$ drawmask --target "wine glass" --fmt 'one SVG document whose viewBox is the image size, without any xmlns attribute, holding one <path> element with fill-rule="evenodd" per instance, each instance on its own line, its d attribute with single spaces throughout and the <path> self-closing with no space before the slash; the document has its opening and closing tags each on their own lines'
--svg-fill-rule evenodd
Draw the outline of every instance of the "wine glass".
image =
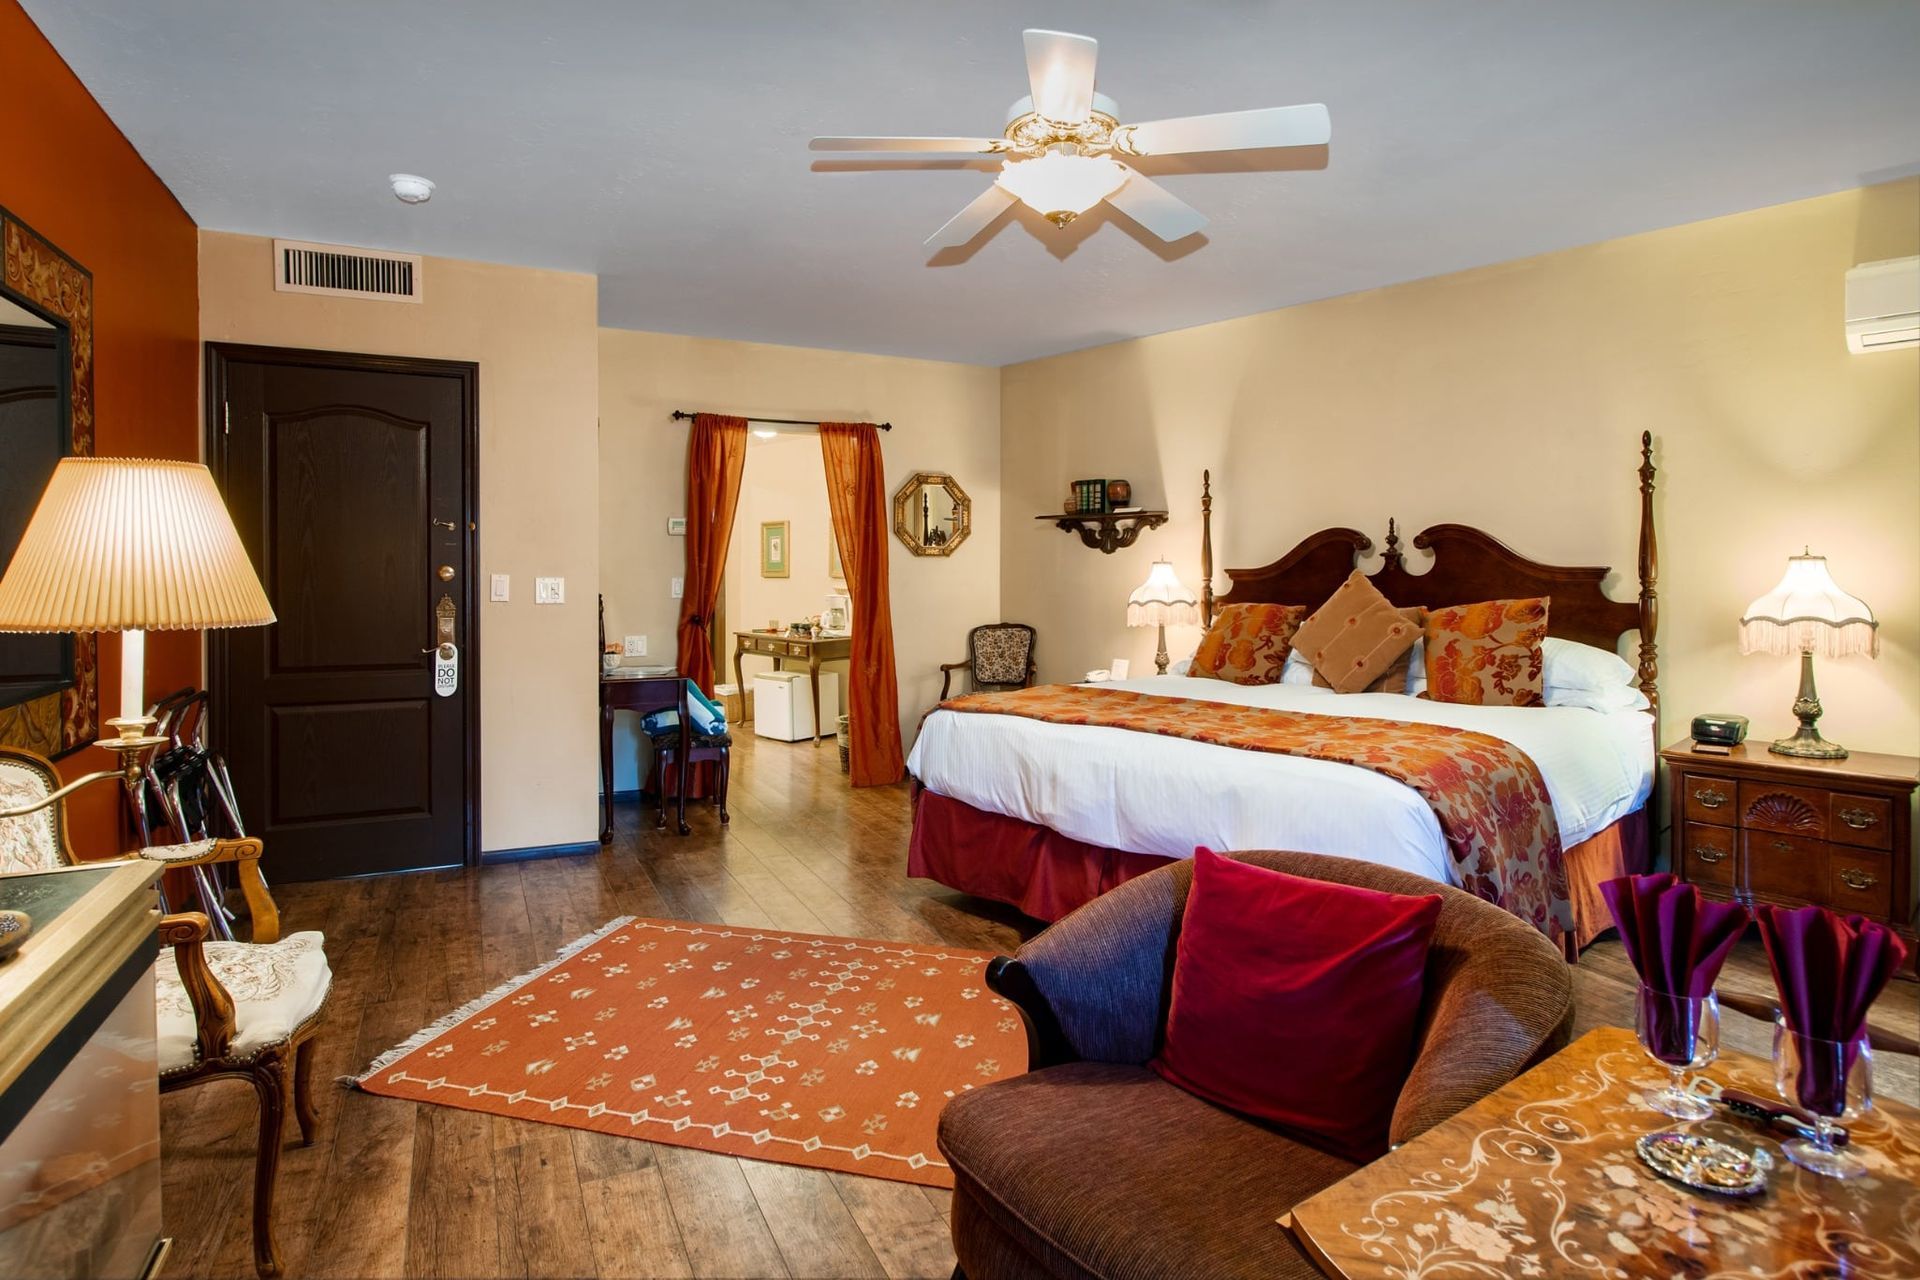
<svg viewBox="0 0 1920 1280">
<path fill-rule="evenodd" d="M 1871 1053 L 1865 1034 L 1847 1043 L 1795 1034 L 1780 1017 L 1776 1018 L 1773 1051 L 1776 1091 L 1786 1101 L 1812 1114 L 1814 1134 L 1811 1138 L 1794 1138 L 1781 1144 L 1790 1161 L 1818 1175 L 1839 1178 L 1857 1177 L 1866 1171 L 1866 1165 L 1848 1150 L 1834 1146 L 1835 1120 L 1856 1117 L 1872 1108 Z"/>
<path fill-rule="evenodd" d="M 1637 1033 L 1650 1056 L 1669 1070 L 1667 1087 L 1647 1095 L 1647 1102 L 1655 1111 L 1678 1120 L 1703 1120 L 1713 1115 L 1712 1104 L 1685 1089 L 1685 1072 L 1704 1068 L 1717 1058 L 1719 1037 L 1719 1005 L 1713 993 L 1697 997 L 1663 992 L 1642 984 L 1637 1003 Z"/>
</svg>

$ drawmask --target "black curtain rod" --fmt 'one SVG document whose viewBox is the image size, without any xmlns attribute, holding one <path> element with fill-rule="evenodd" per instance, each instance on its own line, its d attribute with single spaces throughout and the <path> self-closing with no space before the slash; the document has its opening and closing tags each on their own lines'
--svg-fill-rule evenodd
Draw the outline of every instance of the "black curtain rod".
<svg viewBox="0 0 1920 1280">
<path fill-rule="evenodd" d="M 749 417 L 745 419 L 750 423 L 758 422 L 768 424 L 820 427 L 821 421 L 760 417 Z M 675 420 L 691 420 L 696 416 L 695 412 L 675 409 L 670 416 Z M 876 424 L 879 430 L 888 431 L 892 430 L 892 424 L 884 422 Z"/>
</svg>

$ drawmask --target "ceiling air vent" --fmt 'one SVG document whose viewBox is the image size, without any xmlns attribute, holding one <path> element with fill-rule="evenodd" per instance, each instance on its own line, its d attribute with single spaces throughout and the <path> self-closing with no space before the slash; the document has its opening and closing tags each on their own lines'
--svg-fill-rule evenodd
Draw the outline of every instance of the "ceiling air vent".
<svg viewBox="0 0 1920 1280">
<path fill-rule="evenodd" d="M 421 256 L 275 239 L 275 290 L 362 298 L 417 302 L 422 301 Z"/>
</svg>

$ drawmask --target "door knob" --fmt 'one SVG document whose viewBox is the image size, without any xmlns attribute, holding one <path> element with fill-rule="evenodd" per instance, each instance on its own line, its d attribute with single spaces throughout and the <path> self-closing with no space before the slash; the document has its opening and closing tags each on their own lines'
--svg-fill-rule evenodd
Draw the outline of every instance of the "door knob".
<svg viewBox="0 0 1920 1280">
<path fill-rule="evenodd" d="M 455 522 L 433 518 L 429 521 L 433 527 L 442 528 L 448 531 L 455 531 L 457 527 Z"/>
<path fill-rule="evenodd" d="M 455 576 L 455 571 L 454 566 L 443 564 L 436 571 L 440 580 L 445 581 L 451 581 Z"/>
</svg>

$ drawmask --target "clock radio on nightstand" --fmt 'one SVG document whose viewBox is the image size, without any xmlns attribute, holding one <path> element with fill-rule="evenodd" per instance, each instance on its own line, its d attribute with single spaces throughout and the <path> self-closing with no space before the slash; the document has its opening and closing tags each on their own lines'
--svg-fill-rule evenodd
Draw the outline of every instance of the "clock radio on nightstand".
<svg viewBox="0 0 1920 1280">
<path fill-rule="evenodd" d="M 1749 722 L 1744 716 L 1707 714 L 1696 716 L 1692 722 L 1692 738 L 1697 743 L 1711 746 L 1732 747 L 1741 743 L 1745 738 Z"/>
</svg>

